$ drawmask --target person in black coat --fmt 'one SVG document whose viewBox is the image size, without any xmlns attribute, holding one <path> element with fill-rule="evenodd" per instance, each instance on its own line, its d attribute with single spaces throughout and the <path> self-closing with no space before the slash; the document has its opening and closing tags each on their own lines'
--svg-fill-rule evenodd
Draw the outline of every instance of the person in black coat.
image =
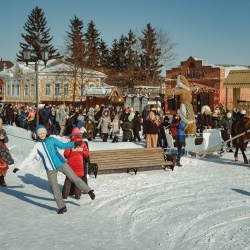
<svg viewBox="0 0 250 250">
<path fill-rule="evenodd" d="M 203 105 L 201 112 L 202 114 L 199 116 L 197 124 L 197 131 L 201 133 L 202 133 L 204 129 L 211 129 L 213 127 L 212 116 L 210 115 L 211 111 L 210 107 L 206 105 L 204 107 Z"/>
<path fill-rule="evenodd" d="M 143 124 L 145 122 L 148 117 L 150 112 L 148 107 L 147 104 L 144 108 L 144 110 L 142 112 Z"/>
<path fill-rule="evenodd" d="M 135 113 L 135 115 L 133 121 L 133 133 L 134 137 L 133 140 L 135 143 L 137 138 L 139 143 L 141 142 L 141 141 L 139 133 L 141 130 L 141 119 L 140 114 L 137 110 Z"/>
<path fill-rule="evenodd" d="M 232 115 L 230 112 L 228 112 L 219 123 L 219 126 L 222 127 L 221 133 L 222 137 L 223 140 L 225 141 L 229 139 L 230 139 L 231 134 L 231 130 L 233 122 Z M 228 148 L 232 147 L 231 146 L 231 142 L 230 141 L 228 142 L 227 143 Z M 229 152 L 233 152 L 232 148 L 231 150 L 230 148 Z"/>
<path fill-rule="evenodd" d="M 14 117 L 14 113 L 12 104 L 8 104 L 7 108 L 6 106 L 5 115 L 5 121 L 8 125 L 12 125 Z"/>
<path fill-rule="evenodd" d="M 51 115 L 51 109 L 49 108 L 49 104 L 45 104 L 45 107 L 40 110 L 39 113 L 40 116 L 39 121 L 40 119 L 39 123 L 43 125 L 47 128 L 49 128 L 50 127 L 48 123 L 49 118 Z"/>
<path fill-rule="evenodd" d="M 161 147 L 166 148 L 167 148 L 168 145 L 167 142 L 165 131 L 165 129 L 169 129 L 170 125 L 169 118 L 168 116 L 165 116 L 163 122 L 162 124 L 161 122 L 160 129 L 159 137 L 160 137 L 159 143 Z"/>
</svg>

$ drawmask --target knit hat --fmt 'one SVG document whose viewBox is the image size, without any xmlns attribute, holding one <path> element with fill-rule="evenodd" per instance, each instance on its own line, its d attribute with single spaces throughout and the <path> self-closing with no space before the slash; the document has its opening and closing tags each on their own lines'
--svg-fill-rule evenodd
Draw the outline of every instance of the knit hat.
<svg viewBox="0 0 250 250">
<path fill-rule="evenodd" d="M 76 127 L 72 130 L 72 134 L 81 134 L 80 129 L 77 127 Z"/>
<path fill-rule="evenodd" d="M 133 116 L 131 115 L 129 115 L 128 118 L 129 121 L 132 121 L 133 120 Z"/>
<path fill-rule="evenodd" d="M 46 128 L 42 125 L 37 125 L 35 129 L 35 132 L 38 138 L 39 135 L 44 133 L 47 134 L 47 132 Z"/>
</svg>

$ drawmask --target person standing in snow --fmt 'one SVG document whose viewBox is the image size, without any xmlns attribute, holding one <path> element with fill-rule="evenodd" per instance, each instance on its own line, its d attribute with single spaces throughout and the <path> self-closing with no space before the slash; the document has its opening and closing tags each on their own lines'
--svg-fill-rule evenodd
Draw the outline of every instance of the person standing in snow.
<svg viewBox="0 0 250 250">
<path fill-rule="evenodd" d="M 139 143 L 141 142 L 140 136 L 141 126 L 142 125 L 141 123 L 141 119 L 139 111 L 136 111 L 134 116 L 133 123 L 133 141 L 136 142 L 137 138 Z"/>
<path fill-rule="evenodd" d="M 158 139 L 158 130 L 160 126 L 160 122 L 156 119 L 156 116 L 154 112 L 152 111 L 150 111 L 149 116 L 146 120 L 143 125 L 143 135 L 147 136 L 146 137 L 146 147 L 149 148 L 157 147 Z"/>
<path fill-rule="evenodd" d="M 186 139 L 186 135 L 184 131 L 186 124 L 185 122 L 180 122 L 176 136 L 175 144 L 178 150 L 177 159 L 177 166 L 181 167 L 183 165 L 180 162 L 181 158 L 185 153 Z"/>
<path fill-rule="evenodd" d="M 109 109 L 103 109 L 102 115 L 100 119 L 98 124 L 97 129 L 101 129 L 101 133 L 103 140 L 103 142 L 107 142 L 109 130 L 109 125 L 111 124 L 110 113 Z"/>
<path fill-rule="evenodd" d="M 19 166 L 19 168 L 16 168 L 12 171 L 15 173 L 21 169 L 26 165 L 38 154 L 42 158 L 43 162 L 47 175 L 54 198 L 57 204 L 59 209 L 58 214 L 62 214 L 67 211 L 67 209 L 62 196 L 60 190 L 57 180 L 57 172 L 59 171 L 66 175 L 71 181 L 75 183 L 77 187 L 85 193 L 88 193 L 91 199 L 95 199 L 95 195 L 88 185 L 80 178 L 76 176 L 72 169 L 69 166 L 66 161 L 62 156 L 57 150 L 57 148 L 64 149 L 76 147 L 82 145 L 82 141 L 79 141 L 64 143 L 60 141 L 54 137 L 47 137 L 47 132 L 46 128 L 42 125 L 37 125 L 35 131 L 36 139 L 33 133 L 33 139 L 38 141 L 33 148 L 27 157 L 23 160 Z"/>
<path fill-rule="evenodd" d="M 9 151 L 5 144 L 6 142 L 7 144 L 9 140 L 6 132 L 2 127 L 3 121 L 1 117 L 0 119 L 0 186 L 4 187 L 8 186 L 7 185 L 4 178 L 6 175 L 9 168 L 8 165 L 13 164 L 14 162 L 14 161 L 9 153 Z"/>
<path fill-rule="evenodd" d="M 83 160 L 89 156 L 89 151 L 86 144 L 82 143 L 83 144 L 79 146 L 74 149 L 70 148 L 66 149 L 64 152 L 64 157 L 68 159 L 68 164 L 74 172 L 78 177 L 83 178 L 85 170 L 84 167 L 85 161 Z M 66 176 L 62 192 L 63 199 L 67 199 L 69 195 L 71 187 L 71 180 Z M 82 141 L 82 135 L 78 127 L 77 127 L 75 128 L 74 128 L 71 135 L 70 134 L 71 142 Z M 74 189 L 74 194 L 76 199 L 80 199 L 81 193 L 82 191 L 76 185 Z"/>
<path fill-rule="evenodd" d="M 132 142 L 132 138 L 133 122 L 133 116 L 131 115 L 129 115 L 127 120 L 125 120 L 125 123 L 124 121 L 122 129 L 123 131 L 123 138 L 122 142 L 127 142 L 129 140 L 131 142 Z"/>
</svg>

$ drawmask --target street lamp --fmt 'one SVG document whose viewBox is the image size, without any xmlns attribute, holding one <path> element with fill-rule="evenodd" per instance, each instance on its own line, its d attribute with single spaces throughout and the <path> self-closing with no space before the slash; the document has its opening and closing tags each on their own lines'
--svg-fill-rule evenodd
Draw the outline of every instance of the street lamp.
<svg viewBox="0 0 250 250">
<path fill-rule="evenodd" d="M 38 90 L 39 92 L 38 83 L 38 57 L 35 62 L 35 72 L 36 78 L 35 82 L 36 86 L 36 125 L 40 124 L 39 123 L 38 115 L 39 111 L 39 97 Z M 30 62 L 31 54 L 31 50 L 30 50 L 27 48 L 25 48 L 22 53 L 23 55 L 24 61 L 26 61 L 26 65 L 28 65 L 29 60 Z M 49 52 L 45 49 L 41 51 L 42 61 L 44 61 L 45 67 L 47 62 L 49 58 Z"/>
</svg>

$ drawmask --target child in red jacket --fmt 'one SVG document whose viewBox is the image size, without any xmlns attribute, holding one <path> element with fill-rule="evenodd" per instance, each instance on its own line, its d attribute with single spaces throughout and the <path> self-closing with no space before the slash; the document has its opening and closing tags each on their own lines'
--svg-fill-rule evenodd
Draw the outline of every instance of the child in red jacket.
<svg viewBox="0 0 250 250">
<path fill-rule="evenodd" d="M 64 151 L 64 157 L 68 159 L 68 164 L 77 176 L 81 178 L 84 176 L 84 159 L 88 157 L 89 155 L 89 151 L 85 143 L 81 143 L 83 144 L 74 148 L 69 148 Z M 62 191 L 62 195 L 65 200 L 69 196 L 71 184 L 71 180 L 67 177 L 66 177 Z M 70 134 L 71 141 L 81 141 L 82 139 L 82 135 L 79 129 L 80 128 L 74 128 L 71 135 Z M 76 185 L 75 188 L 74 194 L 76 199 L 80 199 L 81 193 L 81 191 Z"/>
</svg>

